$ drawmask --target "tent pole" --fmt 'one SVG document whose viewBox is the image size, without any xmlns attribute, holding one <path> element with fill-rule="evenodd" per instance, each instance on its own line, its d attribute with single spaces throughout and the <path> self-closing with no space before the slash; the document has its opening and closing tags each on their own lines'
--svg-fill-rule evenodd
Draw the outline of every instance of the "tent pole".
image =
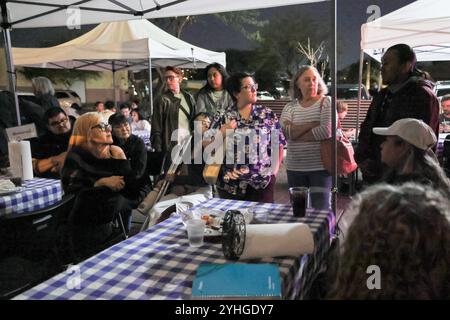
<svg viewBox="0 0 450 320">
<path fill-rule="evenodd" d="M 362 86 L 362 82 L 363 66 L 364 56 L 364 52 L 361 48 L 360 53 L 359 73 L 358 84 L 358 95 L 357 110 L 356 129 L 355 135 L 356 141 L 357 143 L 358 141 L 359 130 L 360 122 L 360 117 L 359 119 L 360 111 L 361 96 Z"/>
<path fill-rule="evenodd" d="M 115 63 L 116 62 L 112 61 L 112 75 L 113 91 L 113 95 L 114 105 L 117 111 L 118 105 L 117 107 L 116 90 L 115 73 L 116 72 L 115 67 Z"/>
<path fill-rule="evenodd" d="M 2 8 L 2 20 L 3 18 L 2 27 L 2 31 L 4 40 L 6 64 L 9 82 L 9 91 L 13 94 L 16 113 L 17 119 L 17 125 L 20 126 L 21 124 L 21 119 L 18 99 L 16 91 L 16 77 L 13 60 L 11 49 L 11 42 L 9 26 L 6 7 L 6 3 L 2 3 L 1 10 Z"/>
<path fill-rule="evenodd" d="M 152 77 L 152 69 L 151 58 L 149 55 L 148 63 L 149 81 L 149 94 L 150 110 L 150 114 L 149 116 L 151 120 L 153 113 L 153 90 L 152 86 L 153 82 Z"/>
<path fill-rule="evenodd" d="M 332 30 L 331 37 L 331 52 L 330 65 L 331 89 L 331 109 L 333 148 L 332 156 L 332 160 L 334 172 L 332 176 L 332 202 L 331 207 L 334 214 L 337 218 L 337 194 L 338 190 L 337 185 L 337 181 L 338 177 L 337 172 L 337 160 L 336 125 L 337 118 L 336 105 L 336 88 L 337 72 L 336 74 L 337 66 L 336 62 L 337 52 L 336 46 L 337 40 L 336 28 L 337 12 L 337 0 L 333 0 L 331 3 L 331 18 Z"/>
</svg>

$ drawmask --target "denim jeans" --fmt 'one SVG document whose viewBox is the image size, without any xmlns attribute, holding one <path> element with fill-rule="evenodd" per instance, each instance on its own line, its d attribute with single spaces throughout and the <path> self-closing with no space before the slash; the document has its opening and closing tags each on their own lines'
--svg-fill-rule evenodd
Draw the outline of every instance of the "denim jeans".
<svg viewBox="0 0 450 320">
<path fill-rule="evenodd" d="M 310 188 L 310 207 L 317 209 L 324 210 L 328 210 L 331 206 L 331 198 L 332 178 L 326 170 L 316 171 L 295 171 L 287 170 L 287 174 L 288 182 L 289 187 L 297 187 L 302 186 Z"/>
</svg>

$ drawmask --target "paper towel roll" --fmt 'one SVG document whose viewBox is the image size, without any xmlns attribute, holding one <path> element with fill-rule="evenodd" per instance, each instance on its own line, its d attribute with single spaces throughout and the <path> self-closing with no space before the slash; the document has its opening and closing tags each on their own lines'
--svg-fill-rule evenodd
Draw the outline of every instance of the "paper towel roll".
<svg viewBox="0 0 450 320">
<path fill-rule="evenodd" d="M 29 141 L 22 141 L 18 142 L 9 142 L 8 146 L 9 156 L 11 171 L 14 177 L 20 177 L 24 180 L 28 180 L 33 179 L 33 171 L 32 162 L 31 149 Z"/>
<path fill-rule="evenodd" d="M 240 259 L 247 259 L 282 256 L 299 256 L 302 254 L 309 254 L 313 252 L 314 248 L 314 242 L 312 233 L 308 225 L 301 223 L 287 223 L 285 224 L 258 224 L 246 226 L 246 236 L 244 249 Z"/>
</svg>

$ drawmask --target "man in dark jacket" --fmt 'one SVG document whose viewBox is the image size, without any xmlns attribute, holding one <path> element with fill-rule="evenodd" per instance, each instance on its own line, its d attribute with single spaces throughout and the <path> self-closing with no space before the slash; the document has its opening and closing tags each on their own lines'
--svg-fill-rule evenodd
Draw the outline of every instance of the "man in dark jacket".
<svg viewBox="0 0 450 320">
<path fill-rule="evenodd" d="M 49 178 L 60 178 L 60 170 L 61 170 L 65 160 L 70 137 L 73 127 L 74 118 L 68 116 L 62 108 L 58 107 L 50 107 L 44 114 L 43 120 L 47 125 L 47 132 L 43 135 L 30 141 L 32 150 L 33 164 L 34 173 L 38 176 Z"/>
<path fill-rule="evenodd" d="M 152 145 L 156 152 L 170 152 L 177 143 L 182 141 L 182 138 L 193 130 L 193 117 L 195 114 L 195 102 L 193 97 L 188 93 L 180 89 L 180 85 L 183 79 L 182 71 L 178 68 L 167 66 L 164 73 L 167 90 L 155 101 L 154 110 L 152 117 L 152 124 L 151 137 Z M 172 141 L 172 134 L 174 130 L 178 130 L 177 141 Z"/>
<path fill-rule="evenodd" d="M 366 118 L 361 126 L 358 145 L 355 151 L 355 158 L 363 175 L 364 182 L 373 183 L 381 179 L 382 168 L 380 146 L 385 139 L 372 133 L 372 127 L 387 127 L 397 120 L 404 118 L 414 118 L 424 120 L 438 135 L 439 125 L 439 102 L 433 91 L 433 83 L 425 78 L 422 72 L 416 68 L 416 57 L 414 51 L 408 46 L 404 44 L 393 45 L 388 49 L 382 59 L 382 73 L 383 81 L 387 86 L 375 96 L 369 108 Z"/>
</svg>

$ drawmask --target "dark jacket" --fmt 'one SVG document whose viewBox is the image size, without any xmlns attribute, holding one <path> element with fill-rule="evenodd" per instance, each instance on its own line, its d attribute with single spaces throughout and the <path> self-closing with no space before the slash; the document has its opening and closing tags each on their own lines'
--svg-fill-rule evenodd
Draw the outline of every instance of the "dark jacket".
<svg viewBox="0 0 450 320">
<path fill-rule="evenodd" d="M 170 152 L 177 143 L 176 141 L 171 141 L 172 132 L 178 128 L 178 119 L 180 110 L 181 100 L 175 97 L 173 93 L 168 89 L 164 94 L 157 98 L 154 105 L 154 111 L 152 117 L 151 139 L 152 145 L 156 152 Z M 194 97 L 188 93 L 182 90 L 181 91 L 190 107 L 189 119 L 191 123 L 191 130 L 193 130 L 193 118 L 196 114 Z"/>
<path fill-rule="evenodd" d="M 126 176 L 130 174 L 131 170 L 130 162 L 128 160 L 114 159 L 99 159 L 95 157 L 90 153 L 83 149 L 75 146 L 68 152 L 61 175 L 63 188 L 66 193 L 76 193 L 82 189 L 94 187 L 95 182 L 100 178 L 114 176 Z"/>
<path fill-rule="evenodd" d="M 177 174 L 172 184 L 173 186 L 178 185 L 187 185 L 191 186 L 200 187 L 208 186 L 207 182 L 203 179 L 203 172 L 205 165 L 203 158 L 204 147 L 195 147 L 194 143 L 195 141 L 193 136 L 191 142 L 190 148 L 185 151 L 190 153 L 189 155 L 185 155 L 183 158 L 191 157 L 191 163 L 182 163 L 177 170 Z M 202 159 L 202 163 L 195 163 L 195 159 Z"/>
<path fill-rule="evenodd" d="M 130 174 L 131 169 L 129 160 L 109 159 L 98 159 L 83 149 L 78 147 L 72 147 L 68 154 L 61 174 L 62 178 L 62 185 L 65 193 L 73 193 L 76 197 L 76 213 L 72 220 L 75 225 L 102 225 L 111 222 L 119 212 L 126 208 L 125 198 L 119 192 L 115 192 L 106 187 L 94 187 L 95 182 L 100 178 L 114 176 L 125 176 Z"/>
<path fill-rule="evenodd" d="M 404 118 L 412 118 L 421 119 L 431 127 L 438 136 L 439 128 L 439 102 L 433 91 L 433 85 L 430 81 L 415 77 L 411 77 L 396 89 L 392 89 L 393 86 L 382 89 L 374 98 L 370 106 L 366 117 L 361 126 L 359 137 L 358 145 L 355 151 L 355 159 L 359 165 L 369 159 L 371 175 L 363 172 L 363 177 L 371 183 L 380 179 L 382 170 L 380 146 L 384 140 L 384 136 L 374 134 L 372 130 L 375 127 L 387 127 L 397 120 Z"/>
<path fill-rule="evenodd" d="M 121 147 L 130 163 L 131 169 L 130 173 L 125 176 L 125 188 L 120 192 L 129 199 L 133 199 L 142 200 L 150 190 L 151 186 L 150 176 L 147 173 L 147 151 L 144 143 L 142 139 L 132 134 L 129 139 L 124 143 L 120 143 L 114 136 L 114 144 Z"/>
<path fill-rule="evenodd" d="M 47 130 L 45 134 L 37 138 L 30 139 L 32 153 L 32 157 L 38 159 L 46 159 L 50 157 L 55 156 L 67 151 L 70 138 L 75 120 L 73 117 L 69 117 L 69 121 L 71 122 L 71 130 L 65 134 L 57 135 L 48 130 Z"/>
<path fill-rule="evenodd" d="M 60 104 L 56 97 L 50 94 L 45 94 L 41 95 L 37 95 L 36 97 L 36 101 L 44 110 L 45 111 L 48 109 L 55 107 L 60 107 Z"/>
</svg>

